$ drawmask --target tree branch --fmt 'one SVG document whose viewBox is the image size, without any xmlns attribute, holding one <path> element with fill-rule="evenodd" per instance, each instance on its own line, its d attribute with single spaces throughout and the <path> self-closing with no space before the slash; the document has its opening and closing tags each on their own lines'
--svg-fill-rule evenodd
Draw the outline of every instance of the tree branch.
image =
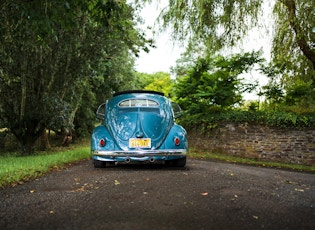
<svg viewBox="0 0 315 230">
<path fill-rule="evenodd" d="M 287 7 L 289 15 L 289 18 L 290 24 L 296 35 L 298 45 L 301 50 L 306 57 L 307 58 L 311 61 L 313 65 L 313 69 L 315 70 L 315 53 L 311 48 L 302 32 L 302 30 L 300 26 L 297 22 L 296 11 L 296 7 L 295 0 L 282 0 L 282 3 Z"/>
</svg>

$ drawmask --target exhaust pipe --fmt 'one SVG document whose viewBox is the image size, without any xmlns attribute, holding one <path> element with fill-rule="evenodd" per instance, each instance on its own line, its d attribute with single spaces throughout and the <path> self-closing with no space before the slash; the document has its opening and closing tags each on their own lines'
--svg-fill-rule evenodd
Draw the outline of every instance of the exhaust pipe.
<svg viewBox="0 0 315 230">
<path fill-rule="evenodd" d="M 154 163 L 155 160 L 154 157 L 151 157 L 149 161 L 150 163 Z"/>
<path fill-rule="evenodd" d="M 128 156 L 125 160 L 126 163 L 130 163 L 130 158 Z"/>
</svg>

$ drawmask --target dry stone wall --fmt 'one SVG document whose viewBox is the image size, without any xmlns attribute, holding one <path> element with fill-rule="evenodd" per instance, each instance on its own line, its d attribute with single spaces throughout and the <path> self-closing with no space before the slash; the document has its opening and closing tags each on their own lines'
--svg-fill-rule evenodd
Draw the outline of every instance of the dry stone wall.
<svg viewBox="0 0 315 230">
<path fill-rule="evenodd" d="M 229 123 L 221 123 L 217 127 L 207 131 L 207 132 L 201 135 L 199 130 L 189 131 L 188 133 L 189 145 L 194 148 L 218 153 L 234 155 L 244 157 L 289 163 L 311 165 L 315 165 L 315 128 L 303 129 L 284 129 L 260 126 L 260 125 L 237 124 Z"/>
</svg>

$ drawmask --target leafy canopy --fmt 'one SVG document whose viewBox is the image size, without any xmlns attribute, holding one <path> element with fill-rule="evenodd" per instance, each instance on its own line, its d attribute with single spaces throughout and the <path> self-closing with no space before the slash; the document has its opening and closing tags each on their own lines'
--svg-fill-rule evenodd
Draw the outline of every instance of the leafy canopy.
<svg viewBox="0 0 315 230">
<path fill-rule="evenodd" d="M 135 57 L 142 48 L 146 50 L 152 41 L 146 39 L 142 31 L 137 29 L 137 17 L 135 17 L 135 9 L 125 1 L 107 0 L 52 0 L 22 1 L 2 0 L 0 4 L 0 97 L 7 100 L 0 100 L 0 124 L 10 130 L 16 137 L 20 143 L 24 152 L 28 154 L 32 152 L 36 140 L 45 133 L 45 128 L 54 129 L 73 128 L 76 112 L 80 112 L 81 118 L 89 118 L 97 96 L 105 99 L 104 89 L 110 92 L 121 86 L 121 82 L 129 83 L 132 78 L 129 74 Z M 84 129 L 83 125 L 85 121 L 77 119 L 77 127 Z M 86 95 L 90 95 L 88 100 Z"/>
<path fill-rule="evenodd" d="M 173 32 L 173 37 L 182 41 L 189 38 L 191 42 L 199 41 L 206 45 L 210 50 L 218 50 L 225 46 L 233 46 L 247 33 L 249 29 L 257 24 L 257 19 L 259 15 L 259 11 L 262 4 L 262 0 L 244 0 L 240 1 L 230 0 L 169 0 L 169 5 L 161 12 L 160 19 L 164 27 L 170 27 Z"/>
<path fill-rule="evenodd" d="M 242 93 L 251 91 L 255 88 L 255 84 L 246 84 L 243 79 L 239 77 L 242 73 L 250 71 L 254 66 L 254 64 L 262 61 L 259 53 L 255 52 L 251 53 L 239 54 L 227 58 L 222 56 L 199 58 L 187 75 L 180 78 L 179 77 L 175 92 L 178 102 L 189 115 L 200 114 L 206 115 L 210 112 L 228 110 L 241 103 L 242 99 Z"/>
</svg>

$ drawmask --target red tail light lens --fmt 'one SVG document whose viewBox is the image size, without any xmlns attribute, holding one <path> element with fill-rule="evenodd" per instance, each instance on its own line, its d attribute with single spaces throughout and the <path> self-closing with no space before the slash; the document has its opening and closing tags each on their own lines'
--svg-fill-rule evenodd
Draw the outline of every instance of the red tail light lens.
<svg viewBox="0 0 315 230">
<path fill-rule="evenodd" d="M 105 146 L 106 142 L 104 139 L 101 139 L 99 142 L 100 146 L 103 147 Z"/>
<path fill-rule="evenodd" d="M 180 139 L 177 137 L 175 137 L 174 140 L 174 144 L 177 146 L 181 145 L 180 144 Z"/>
</svg>

